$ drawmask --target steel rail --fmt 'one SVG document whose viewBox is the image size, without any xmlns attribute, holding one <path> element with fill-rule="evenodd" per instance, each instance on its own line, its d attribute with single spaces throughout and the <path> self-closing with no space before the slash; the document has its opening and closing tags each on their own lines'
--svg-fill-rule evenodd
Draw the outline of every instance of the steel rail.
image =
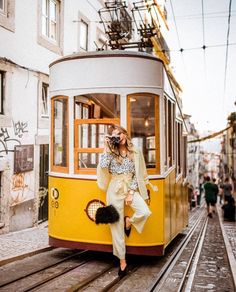
<svg viewBox="0 0 236 292">
<path fill-rule="evenodd" d="M 206 232 L 207 225 L 208 221 L 208 218 L 206 218 L 206 219 L 199 234 L 198 238 L 195 245 L 187 266 L 181 282 L 177 291 L 175 292 L 181 292 L 186 282 L 187 277 L 188 273 L 190 275 L 187 282 L 186 286 L 185 291 L 191 291 L 191 289 L 195 273 L 196 273 L 197 266 L 198 260 L 199 262 L 200 255 L 202 248 Z M 194 256 L 194 260 L 192 263 L 193 258 Z M 192 267 L 191 270 L 190 269 L 190 267 Z"/>
<path fill-rule="evenodd" d="M 169 273 L 172 269 L 176 263 L 182 253 L 186 247 L 193 235 L 195 231 L 203 219 L 204 213 L 203 211 L 202 216 L 198 217 L 198 219 L 190 230 L 187 235 L 182 241 L 166 263 L 158 274 L 157 278 L 155 282 L 152 286 L 152 287 L 147 290 L 151 292 L 155 291 L 159 291 L 154 289 L 156 289 L 158 284 L 162 281 L 162 284 L 168 276 Z"/>
<path fill-rule="evenodd" d="M 39 281 L 23 290 L 23 292 L 26 292 L 31 291 L 36 288 L 41 288 L 46 284 L 51 281 L 61 276 L 66 274 L 71 271 L 88 263 L 90 260 L 87 259 L 80 263 L 72 267 L 69 267 L 65 269 L 64 270 L 54 274 L 50 276 L 43 280 Z"/>
<path fill-rule="evenodd" d="M 14 283 L 21 280 L 36 274 L 41 272 L 45 270 L 53 267 L 58 265 L 59 264 L 64 262 L 79 255 L 79 256 L 89 252 L 87 250 L 83 250 L 83 251 L 77 253 L 66 257 L 50 265 L 48 265 L 42 268 L 36 270 L 32 272 L 19 277 L 7 282 L 0 284 L 0 288 L 1 288 Z"/>
</svg>

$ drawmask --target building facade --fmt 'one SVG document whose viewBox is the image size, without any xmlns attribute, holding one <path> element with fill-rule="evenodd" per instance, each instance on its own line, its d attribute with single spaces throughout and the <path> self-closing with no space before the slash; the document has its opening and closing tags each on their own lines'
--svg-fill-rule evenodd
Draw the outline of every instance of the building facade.
<svg viewBox="0 0 236 292">
<path fill-rule="evenodd" d="M 201 177 L 200 170 L 200 151 L 201 151 L 199 142 L 193 142 L 199 138 L 199 135 L 194 125 L 190 120 L 191 116 L 186 114 L 185 115 L 185 122 L 187 126 L 188 130 L 187 139 L 188 143 L 187 144 L 187 158 L 188 156 L 187 163 L 187 180 L 190 186 L 191 184 L 193 188 L 195 188 L 199 186 L 199 178 Z"/>
<path fill-rule="evenodd" d="M 232 183 L 234 186 L 234 193 L 236 190 L 236 112 L 233 112 L 229 115 L 228 120 L 228 126 L 223 137 L 221 145 L 220 166 L 220 177 L 223 182 L 225 178 L 229 178 Z"/>
<path fill-rule="evenodd" d="M 95 50 L 105 44 L 105 35 L 102 28 L 97 11 L 103 7 L 104 1 L 100 0 L 87 1 L 83 0 L 79 1 L 73 0 L 66 1 L 52 0 L 19 1 L 11 0 L 0 0 L 0 37 L 1 41 L 0 52 L 0 178 L 1 185 L 0 192 L 0 234 L 29 227 L 34 225 L 39 221 L 47 219 L 47 180 L 49 144 L 49 114 L 50 108 L 48 98 L 49 90 L 48 86 L 49 82 L 49 64 L 56 59 L 64 55 L 80 51 Z"/>
</svg>

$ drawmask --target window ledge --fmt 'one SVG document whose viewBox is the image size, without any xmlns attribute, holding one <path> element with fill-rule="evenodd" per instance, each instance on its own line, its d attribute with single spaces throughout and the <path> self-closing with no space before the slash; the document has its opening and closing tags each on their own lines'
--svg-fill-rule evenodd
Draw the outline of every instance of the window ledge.
<svg viewBox="0 0 236 292">
<path fill-rule="evenodd" d="M 58 44 L 54 43 L 45 37 L 44 37 L 41 35 L 39 35 L 38 38 L 38 44 L 57 54 L 59 55 L 63 55 L 63 53 L 62 49 Z"/>
<path fill-rule="evenodd" d="M 1 26 L 8 30 L 12 32 L 15 32 L 15 0 L 9 0 L 7 1 L 6 2 L 7 7 L 6 11 L 7 10 L 5 14 L 0 13 L 0 26 Z"/>
</svg>

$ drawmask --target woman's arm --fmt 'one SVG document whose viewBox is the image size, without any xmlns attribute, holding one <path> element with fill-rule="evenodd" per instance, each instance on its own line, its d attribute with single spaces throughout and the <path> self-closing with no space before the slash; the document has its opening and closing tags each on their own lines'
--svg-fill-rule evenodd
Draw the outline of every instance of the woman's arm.
<svg viewBox="0 0 236 292">
<path fill-rule="evenodd" d="M 111 162 L 112 156 L 110 153 L 104 153 L 101 155 L 100 162 L 100 167 L 103 168 L 109 168 Z"/>
</svg>

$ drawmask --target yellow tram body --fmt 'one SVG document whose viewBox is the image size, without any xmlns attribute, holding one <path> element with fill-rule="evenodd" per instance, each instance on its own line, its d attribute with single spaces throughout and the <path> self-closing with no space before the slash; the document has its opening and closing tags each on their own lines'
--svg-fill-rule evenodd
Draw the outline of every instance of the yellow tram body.
<svg viewBox="0 0 236 292">
<path fill-rule="evenodd" d="M 89 212 L 95 213 L 94 208 L 106 200 L 106 194 L 99 189 L 96 182 L 96 171 L 95 166 L 102 151 L 102 147 L 97 137 L 101 134 L 100 129 L 100 123 L 108 124 L 114 122 L 126 127 L 131 134 L 134 127 L 137 135 L 141 118 L 136 118 L 136 126 L 132 125 L 130 111 L 136 98 L 150 96 L 154 99 L 155 119 L 149 118 L 156 135 L 145 133 L 146 137 L 140 135 L 138 141 L 146 151 L 148 170 L 152 184 L 158 186 L 158 193 L 149 188 L 149 198 L 148 203 L 152 213 L 147 222 L 142 234 L 138 234 L 134 228 L 130 237 L 126 239 L 127 253 L 153 255 L 163 255 L 166 247 L 183 229 L 188 221 L 188 200 L 186 188 L 183 183 L 184 177 L 183 169 L 184 154 L 181 150 L 182 140 L 181 120 L 178 116 L 178 124 L 173 123 L 172 130 L 166 133 L 163 129 L 164 109 L 173 114 L 171 119 L 174 123 L 176 118 L 171 106 L 175 105 L 175 101 L 163 103 L 164 95 L 163 77 L 164 67 L 161 61 L 154 57 L 144 53 L 118 52 L 109 53 L 100 52 L 80 54 L 62 58 L 51 65 L 50 82 L 52 104 L 51 109 L 52 115 L 50 151 L 51 155 L 49 181 L 49 244 L 56 246 L 104 251 L 112 251 L 112 243 L 109 225 L 96 225 Z M 103 107 L 101 94 L 109 98 L 112 91 L 120 95 L 119 116 L 109 116 L 109 109 L 104 104 L 104 117 L 99 116 L 99 106 Z M 86 141 L 85 136 L 90 140 L 96 140 L 96 145 L 92 142 L 94 150 L 91 149 Z M 164 139 L 166 134 L 173 138 L 174 145 Z M 161 79 L 156 90 L 152 84 L 157 78 Z M 113 85 L 111 73 L 105 72 L 112 67 L 115 80 Z M 88 119 L 91 104 L 93 109 L 90 120 Z M 132 211 L 128 206 L 125 211 L 128 216 Z M 152 145 L 149 150 L 144 147 L 151 141 Z M 165 149 L 165 142 L 169 145 L 170 149 Z M 129 63 L 135 68 L 127 69 Z M 148 113 L 143 113 L 145 122 Z M 146 81 L 146 86 L 143 77 L 148 74 Z M 90 96 L 93 103 L 87 102 Z M 129 74 L 137 79 L 129 78 Z M 92 92 L 100 92 L 95 96 Z M 94 167 L 87 167 L 86 163 L 91 165 Z M 156 64 L 160 70 L 158 74 Z M 89 74 L 89 70 L 96 73 Z M 166 94 L 166 101 L 170 95 Z M 77 70 L 81 67 L 82 73 Z M 77 78 L 72 77 L 78 73 Z M 78 117 L 74 112 L 79 112 Z M 154 77 L 155 73 L 160 75 Z M 81 115 L 85 112 L 85 117 Z M 166 128 L 168 123 L 166 119 Z"/>
</svg>

